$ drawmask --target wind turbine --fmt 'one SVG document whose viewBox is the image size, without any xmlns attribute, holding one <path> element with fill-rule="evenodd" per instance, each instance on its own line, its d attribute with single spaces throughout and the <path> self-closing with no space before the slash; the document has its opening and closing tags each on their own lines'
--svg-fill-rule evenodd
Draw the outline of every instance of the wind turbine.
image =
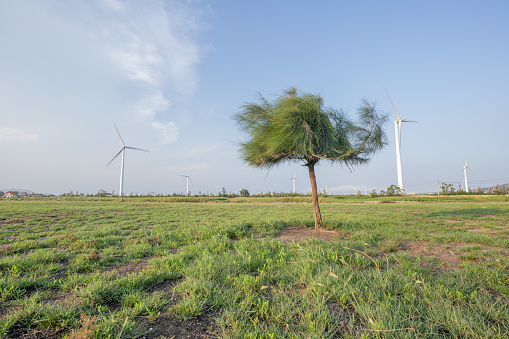
<svg viewBox="0 0 509 339">
<path fill-rule="evenodd" d="M 125 146 L 125 144 L 122 139 L 118 130 L 117 126 L 114 124 L 116 130 L 122 145 L 121 149 L 106 166 L 107 166 L 112 162 L 121 154 L 122 154 L 121 168 L 120 179 L 120 183 L 119 196 L 122 197 L 122 202 L 123 200 L 123 186 L 124 170 L 124 166 L 125 150 L 128 149 L 138 150 L 140 151 L 149 152 L 149 151 L 137 148 Z"/>
<path fill-rule="evenodd" d="M 468 193 L 469 192 L 467 178 L 467 174 L 466 170 L 468 167 L 467 161 L 466 160 L 464 167 L 464 171 L 465 187 L 465 191 Z"/>
<path fill-rule="evenodd" d="M 187 183 L 186 188 L 186 195 L 189 195 L 189 181 L 193 182 L 192 181 L 190 178 L 191 174 L 194 169 L 192 169 L 190 173 L 187 175 L 180 175 L 178 176 L 186 177 L 187 180 L 186 185 Z"/>
<path fill-rule="evenodd" d="M 402 164 L 401 163 L 401 126 L 403 122 L 415 122 L 417 121 L 405 120 L 401 119 L 401 118 L 396 109 L 389 95 L 385 89 L 384 87 L 385 91 L 397 116 L 397 120 L 394 121 L 395 125 L 396 144 L 397 162 L 398 185 L 398 186 L 402 191 L 403 189 Z"/>
</svg>

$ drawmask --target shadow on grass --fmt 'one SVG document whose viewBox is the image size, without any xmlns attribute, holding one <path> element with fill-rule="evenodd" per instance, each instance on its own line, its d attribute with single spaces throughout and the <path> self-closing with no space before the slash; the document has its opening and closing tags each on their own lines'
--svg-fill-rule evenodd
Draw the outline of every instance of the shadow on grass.
<svg viewBox="0 0 509 339">
<path fill-rule="evenodd" d="M 509 217 L 509 211 L 504 209 L 496 208 L 484 208 L 466 208 L 454 210 L 447 210 L 425 214 L 424 215 L 432 218 L 453 216 L 458 217 L 480 218 L 488 216 L 496 216 L 501 215 Z"/>
</svg>

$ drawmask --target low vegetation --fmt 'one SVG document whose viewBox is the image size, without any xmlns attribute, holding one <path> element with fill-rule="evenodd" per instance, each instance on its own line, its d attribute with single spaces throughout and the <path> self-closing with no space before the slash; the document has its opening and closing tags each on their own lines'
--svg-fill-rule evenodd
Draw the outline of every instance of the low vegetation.
<svg viewBox="0 0 509 339">
<path fill-rule="evenodd" d="M 506 196 L 382 197 L 320 197 L 325 230 L 315 234 L 310 197 L 251 198 L 245 197 L 178 201 L 174 198 L 141 198 L 121 203 L 116 198 L 60 198 L 33 200 L 0 201 L 0 337 L 5 338 L 177 338 L 181 337 L 212 338 L 504 338 L 509 336 L 509 201 Z"/>
</svg>

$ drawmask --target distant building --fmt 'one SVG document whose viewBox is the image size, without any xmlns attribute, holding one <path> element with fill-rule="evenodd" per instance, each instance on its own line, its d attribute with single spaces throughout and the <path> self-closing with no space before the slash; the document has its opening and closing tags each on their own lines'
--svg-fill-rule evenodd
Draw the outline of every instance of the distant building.
<svg viewBox="0 0 509 339">
<path fill-rule="evenodd" d="M 16 191 L 9 191 L 3 196 L 6 198 L 16 198 L 18 196 L 18 192 Z"/>
</svg>

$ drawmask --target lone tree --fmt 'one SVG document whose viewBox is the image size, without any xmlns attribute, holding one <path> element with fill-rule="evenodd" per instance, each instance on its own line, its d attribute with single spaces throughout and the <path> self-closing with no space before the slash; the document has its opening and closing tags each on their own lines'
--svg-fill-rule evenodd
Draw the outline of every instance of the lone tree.
<svg viewBox="0 0 509 339">
<path fill-rule="evenodd" d="M 257 103 L 245 103 L 233 117 L 242 131 L 248 134 L 250 140 L 240 144 L 240 150 L 243 158 L 250 166 L 269 169 L 286 161 L 297 161 L 308 167 L 312 191 L 312 196 L 315 224 L 315 230 L 320 230 L 323 226 L 319 205 L 315 171 L 315 165 L 321 160 L 327 160 L 345 165 L 350 169 L 355 165 L 366 163 L 370 160 L 370 156 L 382 149 L 386 142 L 386 136 L 382 128 L 387 118 L 384 114 L 379 114 L 376 110 L 374 105 L 363 99 L 358 110 L 358 122 L 354 123 L 348 119 L 344 111 L 324 106 L 324 101 L 321 96 L 299 91 L 294 88 L 290 88 L 272 101 L 265 99 L 261 94 Z"/>
</svg>

